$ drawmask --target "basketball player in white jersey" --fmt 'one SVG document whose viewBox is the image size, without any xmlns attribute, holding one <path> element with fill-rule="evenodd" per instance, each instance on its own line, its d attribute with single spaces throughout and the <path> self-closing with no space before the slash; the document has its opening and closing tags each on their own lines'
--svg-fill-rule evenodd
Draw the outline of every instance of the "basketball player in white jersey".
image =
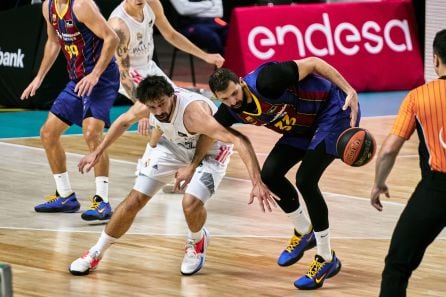
<svg viewBox="0 0 446 297">
<path fill-rule="evenodd" d="M 140 81 L 148 75 L 161 75 L 166 77 L 170 83 L 174 84 L 168 79 L 166 75 L 153 60 L 154 46 L 153 33 L 155 25 L 166 40 L 174 46 L 201 59 L 210 64 L 220 67 L 224 64 L 224 58 L 219 54 L 208 54 L 196 46 L 185 37 L 174 29 L 166 18 L 162 5 L 158 0 L 124 0 L 114 9 L 109 18 L 109 24 L 119 37 L 120 41 L 116 50 L 116 60 L 118 64 L 120 72 L 120 86 L 119 93 L 133 102 L 136 102 L 135 93 L 136 88 Z M 150 125 L 147 118 L 138 121 L 138 133 L 142 135 L 148 135 Z M 136 174 L 146 161 L 145 155 L 138 161 Z"/>
<path fill-rule="evenodd" d="M 156 64 L 153 60 L 154 44 L 153 35 L 154 25 L 156 26 L 164 38 L 174 46 L 201 59 L 210 64 L 220 67 L 224 64 L 224 58 L 219 54 L 208 54 L 196 46 L 185 37 L 173 28 L 165 16 L 163 8 L 161 4 L 158 0 L 124 0 L 114 9 L 109 18 L 109 23 L 120 39 L 116 52 L 116 56 L 120 71 L 120 79 L 121 83 L 119 92 L 133 102 L 136 102 L 135 93 L 136 87 L 140 81 L 148 75 L 162 75 L 168 78 L 165 74 Z M 148 123 L 146 121 L 137 128 L 139 133 L 145 135 L 148 130 Z"/>
<path fill-rule="evenodd" d="M 267 208 L 271 212 L 271 205 L 276 206 L 273 195 L 260 179 L 260 168 L 253 147 L 245 136 L 229 128 L 224 128 L 212 117 L 217 108 L 211 101 L 202 95 L 181 89 L 174 89 L 164 76 L 149 76 L 141 81 L 137 89 L 137 102 L 114 122 L 104 139 L 95 151 L 81 159 L 78 166 L 81 172 L 89 171 L 99 159 L 104 150 L 109 146 L 133 124 L 142 118 L 150 116 L 155 129 L 163 134 L 155 147 L 149 147 L 150 160 L 137 177 L 133 188 L 127 196 L 116 209 L 111 219 L 95 245 L 70 265 L 69 270 L 73 275 L 85 275 L 96 268 L 108 247 L 112 244 L 129 229 L 136 215 L 155 194 L 167 183 L 175 180 L 177 169 L 186 167 L 193 168 L 194 174 L 187 188 L 182 201 L 184 215 L 189 229 L 184 256 L 180 271 L 184 275 L 193 275 L 203 267 L 209 236 L 204 226 L 207 215 L 205 204 L 215 191 L 224 176 L 232 149 L 232 143 L 247 167 L 253 186 L 249 203 L 257 198 L 263 211 Z M 205 134 L 214 139 L 221 140 L 214 143 L 209 151 L 194 157 L 195 150 L 202 145 L 208 148 L 211 143 L 197 143 L 200 134 Z"/>
</svg>

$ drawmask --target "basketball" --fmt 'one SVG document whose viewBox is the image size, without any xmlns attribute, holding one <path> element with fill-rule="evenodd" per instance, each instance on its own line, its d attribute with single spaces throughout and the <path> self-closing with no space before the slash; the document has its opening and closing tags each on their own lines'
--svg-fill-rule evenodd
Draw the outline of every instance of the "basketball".
<svg viewBox="0 0 446 297">
<path fill-rule="evenodd" d="M 353 127 L 348 129 L 341 133 L 337 140 L 336 147 L 337 153 L 341 160 L 348 165 L 355 167 L 363 166 L 369 162 L 373 157 L 375 153 L 376 147 L 376 143 L 374 138 L 371 133 L 367 130 L 362 128 L 357 127 Z"/>
</svg>

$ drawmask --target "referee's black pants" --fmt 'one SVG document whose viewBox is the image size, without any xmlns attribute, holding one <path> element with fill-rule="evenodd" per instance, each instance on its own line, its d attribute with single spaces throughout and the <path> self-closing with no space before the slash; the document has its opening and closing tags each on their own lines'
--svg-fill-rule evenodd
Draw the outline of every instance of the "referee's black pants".
<svg viewBox="0 0 446 297">
<path fill-rule="evenodd" d="M 408 285 L 408 281 L 413 271 L 418 267 L 422 260 L 426 249 L 438 235 L 446 225 L 446 173 L 431 172 L 426 174 L 419 183 L 408 202 L 399 219 L 393 233 L 388 253 L 385 260 L 385 265 L 382 277 L 380 297 L 401 297 L 406 296 L 406 290 Z"/>
</svg>

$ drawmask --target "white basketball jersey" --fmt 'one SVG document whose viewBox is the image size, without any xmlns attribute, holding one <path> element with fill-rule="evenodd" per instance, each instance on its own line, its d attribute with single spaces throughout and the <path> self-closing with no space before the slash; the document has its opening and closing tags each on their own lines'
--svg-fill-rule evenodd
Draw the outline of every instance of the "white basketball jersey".
<svg viewBox="0 0 446 297">
<path fill-rule="evenodd" d="M 185 127 L 183 118 L 185 110 L 189 104 L 195 101 L 205 101 L 210 107 L 213 114 L 217 111 L 217 108 L 213 102 L 203 95 L 180 88 L 175 88 L 175 95 L 177 96 L 175 108 L 171 117 L 171 123 L 164 123 L 157 120 L 154 115 L 150 115 L 150 123 L 159 129 L 163 132 L 163 141 L 159 142 L 163 145 L 166 146 L 178 156 L 183 158 L 185 161 L 190 162 L 195 152 L 195 150 L 199 136 L 199 134 L 190 134 Z M 222 146 L 232 148 L 232 146 L 218 141 L 217 140 L 209 152 L 211 155 L 220 153 Z"/>
<path fill-rule="evenodd" d="M 129 74 L 135 85 L 144 78 L 149 75 L 158 75 L 166 77 L 170 83 L 171 81 L 167 76 L 156 64 L 153 60 L 154 45 L 153 36 L 153 27 L 155 23 L 155 16 L 152 10 L 148 4 L 145 4 L 143 9 L 144 19 L 142 22 L 137 21 L 126 12 L 124 8 L 124 1 L 114 9 L 109 18 L 118 18 L 125 22 L 128 28 L 130 34 L 130 38 L 128 48 L 130 61 Z M 122 94 L 130 98 L 122 85 L 121 84 L 119 91 Z"/>
</svg>

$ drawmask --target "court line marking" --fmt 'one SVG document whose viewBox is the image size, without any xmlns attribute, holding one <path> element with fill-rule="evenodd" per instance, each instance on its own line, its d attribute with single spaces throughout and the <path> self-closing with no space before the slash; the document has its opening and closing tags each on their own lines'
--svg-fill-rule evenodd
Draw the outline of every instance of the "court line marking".
<svg viewBox="0 0 446 297">
<path fill-rule="evenodd" d="M 11 143 L 1 141 L 3 139 L 0 139 L 0 146 L 1 145 L 20 147 L 26 149 L 34 150 L 39 151 L 44 151 L 44 149 L 42 148 L 37 147 Z M 117 159 L 114 159 L 110 158 L 110 161 L 112 161 L 123 164 L 136 165 L 136 162 L 129 161 Z M 420 157 L 416 154 L 412 154 L 408 155 L 398 155 L 397 158 L 416 158 Z M 82 157 L 85 155 L 81 154 L 69 152 L 66 152 L 66 156 L 67 155 L 78 157 Z M 257 156 L 266 156 L 270 153 L 256 153 Z M 233 151 L 233 154 L 240 154 L 236 151 Z"/>
<path fill-rule="evenodd" d="M 100 234 L 103 230 L 95 231 L 77 230 L 73 230 L 61 229 L 63 230 L 55 229 L 29 228 L 24 227 L 0 227 L 0 230 L 25 231 L 53 232 L 70 233 Z M 185 233 L 155 233 L 133 232 L 126 232 L 125 236 L 131 235 L 142 236 L 149 236 L 172 237 L 178 237 L 185 238 Z M 331 239 L 342 240 L 390 240 L 390 237 L 379 236 L 371 237 L 362 237 L 340 236 L 330 236 Z M 243 234 L 243 238 L 261 238 L 284 239 L 289 239 L 289 236 L 265 235 L 249 235 Z M 233 238 L 240 237 L 241 234 L 224 235 L 213 232 L 211 236 L 213 237 L 228 238 Z M 434 240 L 446 240 L 446 238 L 438 237 Z"/>
<path fill-rule="evenodd" d="M 22 227 L 0 227 L 0 230 L 28 230 L 56 232 L 83 233 L 101 234 L 102 230 L 76 230 L 75 227 L 68 226 L 63 229 L 40 228 Z M 213 236 L 224 237 L 230 238 L 243 236 L 255 238 L 289 238 L 289 236 L 265 235 L 248 235 L 243 233 L 223 235 L 223 234 L 213 233 Z M 333 196 L 332 199 L 351 199 L 358 200 L 367 204 L 369 200 L 364 198 L 350 195 L 345 195 L 337 193 L 325 192 L 323 194 L 328 194 Z M 184 237 L 183 233 L 178 234 L 170 233 L 152 233 L 133 231 L 131 231 L 125 234 L 132 235 L 155 236 L 179 236 Z M 32 147 L 18 144 L 0 143 L 1 145 L 19 148 L 26 152 L 27 150 L 43 152 L 44 148 Z M 250 181 L 246 179 L 233 177 L 225 177 L 226 179 L 243 183 L 250 184 Z M 362 239 L 377 239 L 388 240 L 388 237 L 378 236 L 363 237 Z M 134 162 L 122 160 L 113 160 L 118 163 L 134 166 Z M 395 202 L 383 201 L 383 204 L 392 204 L 402 208 L 404 204 Z M 351 239 L 353 238 L 358 239 L 361 237 L 344 237 L 332 236 L 333 239 Z M 66 153 L 69 155 L 79 157 L 82 155 L 75 153 Z M 82 226 L 88 228 L 90 224 Z M 96 226 L 100 224 L 92 224 Z"/>
<path fill-rule="evenodd" d="M 19 144 L 8 143 L 0 142 L 0 145 L 19 147 L 23 149 L 27 149 L 37 151 L 44 152 L 44 149 L 36 147 L 23 145 Z M 369 201 L 367 197 L 361 197 L 349 195 L 339 194 L 341 193 L 326 192 L 324 191 L 323 193 L 336 196 L 341 196 L 352 199 L 364 201 Z M 122 164 L 136 166 L 136 162 L 110 158 L 110 161 Z M 224 179 L 229 180 L 246 183 L 251 183 L 251 180 L 241 178 L 225 176 Z M 382 201 L 383 204 L 397 205 L 401 205 L 403 206 L 407 204 L 401 203 L 392 201 Z M 76 153 L 66 152 L 67 155 L 78 157 L 83 157 L 84 155 Z"/>
<path fill-rule="evenodd" d="M 0 230 L 25 231 L 53 232 L 70 233 L 100 234 L 103 230 L 93 231 L 79 230 L 57 229 L 51 229 L 20 227 L 0 227 Z M 211 237 L 234 238 L 242 236 L 245 238 L 261 238 L 284 239 L 289 239 L 291 236 L 265 235 L 257 235 L 235 234 L 225 235 L 212 232 Z M 150 236 L 171 237 L 178 237 L 185 238 L 185 233 L 156 233 L 134 232 L 128 232 L 124 235 Z M 342 240 L 388 240 L 391 238 L 389 237 L 378 236 L 374 237 L 361 237 L 339 236 L 330 236 L 331 239 Z M 438 238 L 435 240 L 446 240 L 446 238 Z"/>
</svg>

